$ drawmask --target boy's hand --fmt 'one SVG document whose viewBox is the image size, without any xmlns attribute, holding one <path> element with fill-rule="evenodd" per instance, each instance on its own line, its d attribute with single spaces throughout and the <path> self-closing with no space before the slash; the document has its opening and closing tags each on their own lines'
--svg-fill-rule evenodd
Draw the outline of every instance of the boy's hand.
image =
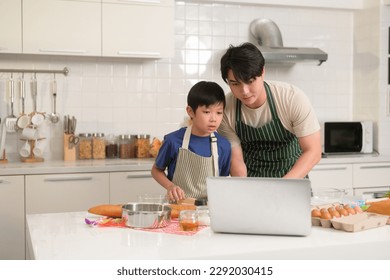
<svg viewBox="0 0 390 280">
<path fill-rule="evenodd" d="M 183 199 L 185 199 L 185 194 L 183 190 L 180 187 L 173 184 L 167 189 L 167 195 L 170 201 L 177 201 Z"/>
</svg>

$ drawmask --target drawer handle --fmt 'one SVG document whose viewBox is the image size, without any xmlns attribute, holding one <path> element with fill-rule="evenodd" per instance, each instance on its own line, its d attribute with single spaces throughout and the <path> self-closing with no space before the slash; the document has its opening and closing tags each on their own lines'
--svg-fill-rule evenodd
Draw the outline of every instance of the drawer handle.
<svg viewBox="0 0 390 280">
<path fill-rule="evenodd" d="M 126 55 L 130 56 L 145 57 L 159 57 L 162 55 L 158 52 L 140 52 L 122 51 L 117 51 L 118 55 Z"/>
<path fill-rule="evenodd" d="M 2 179 L 0 179 L 0 184 L 6 184 L 10 182 Z"/>
<path fill-rule="evenodd" d="M 49 182 L 66 181 L 84 181 L 91 180 L 94 178 L 91 176 L 87 176 L 85 177 L 66 177 L 50 178 L 46 178 L 43 180 Z"/>
<path fill-rule="evenodd" d="M 155 4 L 159 4 L 162 2 L 159 0 L 118 0 L 118 2 L 122 2 L 135 3 L 142 3 L 140 4 L 144 3 Z"/>
<path fill-rule="evenodd" d="M 318 167 L 318 166 L 312 169 L 315 171 L 325 171 L 340 170 L 345 170 L 348 168 L 346 167 Z"/>
<path fill-rule="evenodd" d="M 150 178 L 153 176 L 149 175 L 143 174 L 145 175 L 127 175 L 127 177 L 128 179 L 133 178 Z"/>
<path fill-rule="evenodd" d="M 76 53 L 83 54 L 88 52 L 85 50 L 69 50 L 53 49 L 39 49 L 40 52 L 58 53 L 70 53 L 74 54 Z"/>
<path fill-rule="evenodd" d="M 388 166 L 383 166 L 377 165 L 379 166 L 361 166 L 360 169 L 372 169 L 376 168 L 375 169 L 379 168 L 386 169 L 390 168 L 390 166 L 386 165 Z"/>
</svg>

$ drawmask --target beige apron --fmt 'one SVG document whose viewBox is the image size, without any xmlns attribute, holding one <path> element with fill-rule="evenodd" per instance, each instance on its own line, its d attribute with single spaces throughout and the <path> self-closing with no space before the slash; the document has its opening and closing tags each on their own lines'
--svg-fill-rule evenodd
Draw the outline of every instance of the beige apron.
<svg viewBox="0 0 390 280">
<path fill-rule="evenodd" d="M 179 150 L 175 170 L 173 176 L 172 182 L 184 190 L 186 197 L 189 197 L 198 199 L 207 197 L 206 184 L 206 178 L 209 176 L 219 176 L 218 157 L 217 139 L 213 132 L 211 135 L 211 150 L 212 154 L 211 157 L 205 157 L 197 155 L 188 149 L 192 127 L 188 126 L 184 135 L 182 146 Z"/>
</svg>

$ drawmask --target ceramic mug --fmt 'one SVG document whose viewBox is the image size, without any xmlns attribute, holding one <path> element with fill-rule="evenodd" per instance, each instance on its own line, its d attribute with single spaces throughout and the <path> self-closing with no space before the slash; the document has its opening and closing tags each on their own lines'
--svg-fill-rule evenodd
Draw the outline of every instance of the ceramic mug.
<svg viewBox="0 0 390 280">
<path fill-rule="evenodd" d="M 46 146 L 46 139 L 40 139 L 42 140 L 37 140 L 35 143 L 35 145 L 33 149 L 33 154 L 38 157 L 41 157 L 43 154 L 44 150 Z"/>
<path fill-rule="evenodd" d="M 45 118 L 43 114 L 38 113 L 34 114 L 31 118 L 31 123 L 36 126 L 40 126 L 44 121 Z"/>
<path fill-rule="evenodd" d="M 27 140 L 20 150 L 19 153 L 22 157 L 26 157 L 30 156 L 31 151 L 31 147 L 29 141 Z"/>
<path fill-rule="evenodd" d="M 27 127 L 30 123 L 30 119 L 28 115 L 21 115 L 21 116 L 17 118 L 17 127 L 21 129 L 23 129 Z"/>
<path fill-rule="evenodd" d="M 27 127 L 22 130 L 22 137 L 27 138 L 25 139 L 33 140 L 37 138 L 38 131 L 37 130 L 37 129 L 31 127 Z"/>
</svg>

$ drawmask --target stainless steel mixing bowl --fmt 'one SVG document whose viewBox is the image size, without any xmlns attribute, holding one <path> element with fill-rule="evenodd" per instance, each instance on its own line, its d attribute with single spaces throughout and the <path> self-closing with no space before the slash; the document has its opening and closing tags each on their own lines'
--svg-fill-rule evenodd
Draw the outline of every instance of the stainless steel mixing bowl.
<svg viewBox="0 0 390 280">
<path fill-rule="evenodd" d="M 170 223 L 171 217 L 171 208 L 167 205 L 155 203 L 144 203 L 129 203 L 122 206 L 122 218 L 126 221 L 126 226 L 134 228 L 161 228 L 166 226 Z"/>
</svg>

